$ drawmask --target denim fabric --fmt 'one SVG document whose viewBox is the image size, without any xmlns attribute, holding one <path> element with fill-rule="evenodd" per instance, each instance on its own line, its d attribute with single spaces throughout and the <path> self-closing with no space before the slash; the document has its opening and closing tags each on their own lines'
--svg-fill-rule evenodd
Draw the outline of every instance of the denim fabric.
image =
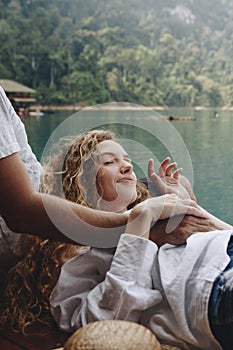
<svg viewBox="0 0 233 350">
<path fill-rule="evenodd" d="M 227 252 L 231 260 L 224 271 L 218 276 L 214 283 L 209 303 L 209 319 L 211 328 L 213 333 L 215 337 L 220 343 L 224 350 L 233 350 L 233 239 L 232 237 L 228 245 Z"/>
</svg>

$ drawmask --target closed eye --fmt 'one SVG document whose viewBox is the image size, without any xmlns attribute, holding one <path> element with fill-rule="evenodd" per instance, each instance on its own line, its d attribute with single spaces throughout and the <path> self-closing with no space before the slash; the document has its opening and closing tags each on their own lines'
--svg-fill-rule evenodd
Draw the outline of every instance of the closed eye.
<svg viewBox="0 0 233 350">
<path fill-rule="evenodd" d="M 115 163 L 119 161 L 120 161 L 121 158 L 113 158 L 115 159 L 111 159 L 104 161 L 104 163 L 102 164 L 107 165 L 113 164 Z M 128 164 L 132 164 L 132 160 L 130 158 L 126 157 L 122 158 L 125 160 L 123 161 L 130 163 Z"/>
<path fill-rule="evenodd" d="M 109 165 L 114 163 L 114 160 L 108 160 L 110 161 L 106 161 L 102 164 L 106 165 Z"/>
</svg>

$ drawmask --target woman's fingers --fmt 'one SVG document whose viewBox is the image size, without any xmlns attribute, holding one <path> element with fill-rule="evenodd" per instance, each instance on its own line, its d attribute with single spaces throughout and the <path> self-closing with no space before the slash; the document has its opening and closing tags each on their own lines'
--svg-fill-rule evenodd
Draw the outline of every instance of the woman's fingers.
<svg viewBox="0 0 233 350">
<path fill-rule="evenodd" d="M 166 170 L 171 159 L 172 158 L 168 157 L 164 159 L 160 165 L 159 170 L 158 168 L 159 176 L 161 177 L 165 177 L 166 175 Z"/>
<path fill-rule="evenodd" d="M 166 167 L 165 172 L 165 176 L 172 176 L 172 173 L 177 164 L 174 162 L 170 164 Z"/>
<path fill-rule="evenodd" d="M 206 213 L 198 205 L 194 200 L 188 199 L 184 199 L 180 198 L 175 194 L 171 194 L 167 195 L 164 195 L 165 203 L 172 207 L 172 210 L 170 215 L 173 216 L 181 214 L 187 214 L 197 216 L 195 217 L 205 218 L 207 217 Z"/>
<path fill-rule="evenodd" d="M 189 202 L 187 206 L 187 210 L 186 214 L 194 215 L 194 216 L 202 218 L 206 218 L 207 217 L 206 213 L 202 210 L 202 208 L 197 205 L 197 203 L 193 200 L 189 200 Z"/>
<path fill-rule="evenodd" d="M 166 186 L 164 182 L 162 181 L 161 176 L 156 174 L 154 170 L 154 160 L 152 159 L 151 158 L 148 162 L 148 175 L 150 179 L 154 184 L 156 187 L 161 193 L 165 193 L 166 191 Z"/>
<path fill-rule="evenodd" d="M 162 178 L 168 176 L 168 177 L 172 177 L 176 179 L 178 179 L 180 172 L 181 174 L 182 168 L 180 168 L 174 171 L 177 165 L 177 163 L 175 162 L 170 163 L 171 159 L 172 158 L 168 157 L 164 159 L 160 165 L 158 172 L 159 172 L 159 176 Z"/>
<path fill-rule="evenodd" d="M 176 168 L 177 164 L 176 162 L 169 164 L 171 159 L 169 158 L 171 157 L 168 157 L 162 161 L 158 170 L 158 173 L 161 178 L 163 178 L 167 176 L 169 177 L 173 177 L 174 179 L 178 180 L 179 176 L 183 169 L 181 168 L 174 170 Z M 154 167 L 154 161 L 153 159 L 149 159 L 148 164 L 148 175 L 151 180 L 153 180 L 154 177 L 156 173 L 155 174 Z"/>
<path fill-rule="evenodd" d="M 173 178 L 177 180 L 178 180 L 180 174 L 183 170 L 183 168 L 180 168 L 176 170 L 173 172 Z"/>
<path fill-rule="evenodd" d="M 148 175 L 150 179 L 152 179 L 150 178 L 154 175 L 152 174 L 155 174 L 154 167 L 154 161 L 153 159 L 149 159 L 148 164 Z"/>
</svg>

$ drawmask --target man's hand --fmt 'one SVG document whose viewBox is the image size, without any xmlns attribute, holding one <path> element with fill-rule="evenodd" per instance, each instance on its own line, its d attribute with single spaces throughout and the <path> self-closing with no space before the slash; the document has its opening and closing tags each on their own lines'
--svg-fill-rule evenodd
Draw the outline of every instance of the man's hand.
<svg viewBox="0 0 233 350">
<path fill-rule="evenodd" d="M 185 215 L 183 218 L 179 216 L 174 217 L 169 219 L 169 221 L 175 221 L 179 220 L 180 222 L 178 226 L 171 232 L 167 234 L 166 232 L 166 228 L 168 220 L 161 220 L 156 223 L 151 229 L 149 238 L 153 241 L 159 246 L 160 246 L 166 243 L 177 245 L 185 244 L 188 238 L 193 234 L 199 232 L 207 232 L 217 230 L 219 229 L 219 225 L 210 217 L 198 217 L 190 215 Z"/>
</svg>

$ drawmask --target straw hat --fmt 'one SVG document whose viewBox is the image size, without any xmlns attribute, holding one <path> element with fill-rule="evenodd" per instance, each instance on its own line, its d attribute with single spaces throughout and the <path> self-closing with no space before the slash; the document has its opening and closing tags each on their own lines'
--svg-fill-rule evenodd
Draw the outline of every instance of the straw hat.
<svg viewBox="0 0 233 350">
<path fill-rule="evenodd" d="M 149 350 L 160 350 L 161 348 L 159 343 L 154 334 L 148 329 L 141 325 L 131 322 L 120 320 L 107 320 L 105 321 L 101 321 L 93 322 L 77 330 L 67 341 L 64 346 L 64 350 L 122 350 L 120 349 L 129 350 L 140 350 L 144 349 Z"/>
</svg>

